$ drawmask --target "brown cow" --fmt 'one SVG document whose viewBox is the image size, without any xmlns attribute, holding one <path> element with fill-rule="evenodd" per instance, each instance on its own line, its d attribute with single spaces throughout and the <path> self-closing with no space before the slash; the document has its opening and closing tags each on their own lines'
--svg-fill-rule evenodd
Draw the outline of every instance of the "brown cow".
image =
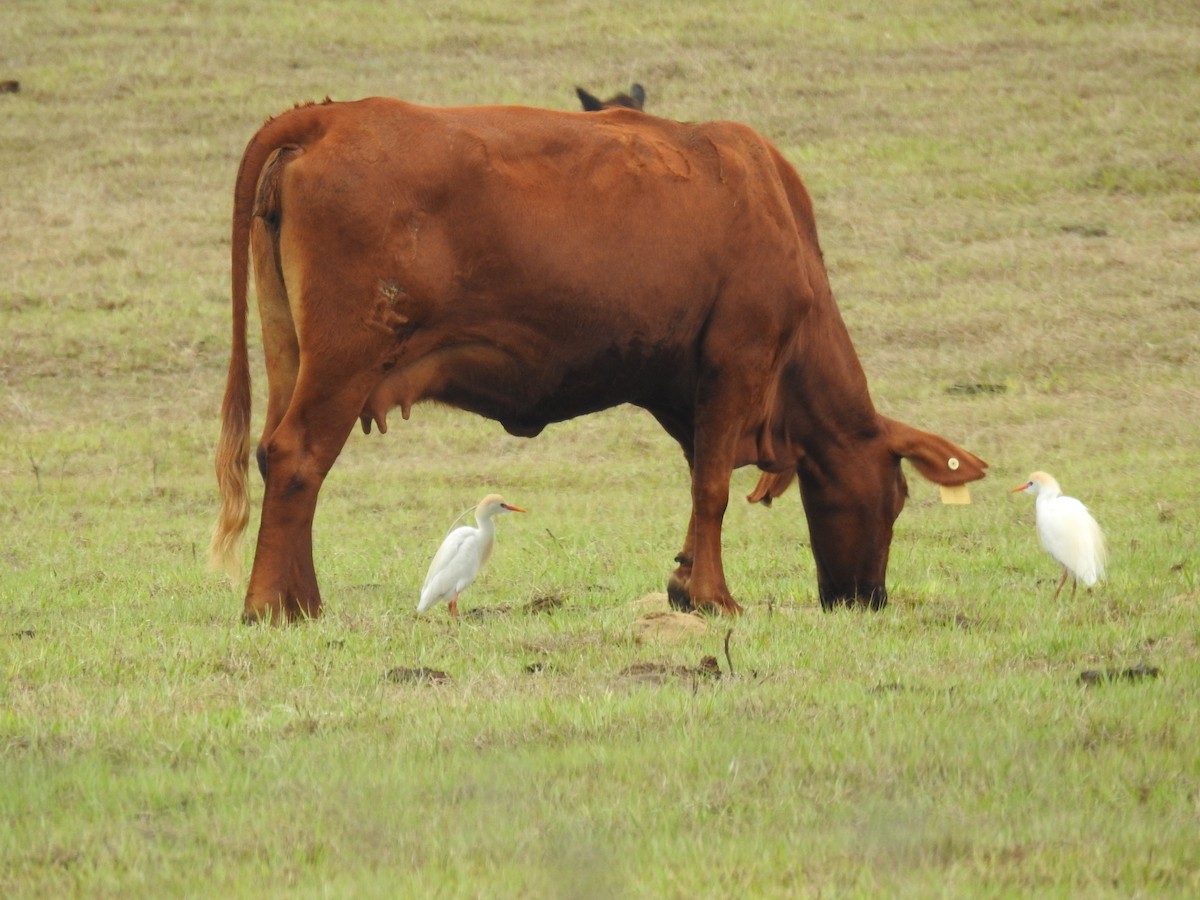
<svg viewBox="0 0 1200 900">
<path fill-rule="evenodd" d="M 607 100 L 602 101 L 584 89 L 577 86 L 575 90 L 584 111 L 600 111 L 613 108 L 626 108 L 641 111 L 644 107 L 646 97 L 644 88 L 640 83 L 633 83 L 629 94 L 619 93 Z"/>
<path fill-rule="evenodd" d="M 778 150 L 751 129 L 734 123 L 682 124 L 622 109 L 587 114 L 518 107 L 425 108 L 389 98 L 301 106 L 267 122 L 248 144 L 237 176 L 232 227 L 232 348 L 216 467 L 223 502 L 212 546 L 214 561 L 240 575 L 239 544 L 248 519 L 247 477 L 250 394 L 247 348 L 247 267 L 252 255 L 268 377 L 267 418 L 257 454 L 265 486 L 257 549 L 245 600 L 245 620 L 317 616 L 322 608 L 310 544 L 318 492 L 357 420 L 386 432 L 388 411 L 432 399 L 492 418 L 514 435 L 535 436 L 548 424 L 627 402 L 645 409 L 679 442 L 692 471 L 692 516 L 668 589 L 676 607 L 738 613 L 722 572 L 721 527 L 734 467 L 757 464 L 769 492 L 798 475 L 822 603 L 885 604 L 885 576 L 893 525 L 908 493 L 901 458 L 937 484 L 959 485 L 984 476 L 985 462 L 946 440 L 879 415 L 827 281 L 808 192 Z"/>
</svg>

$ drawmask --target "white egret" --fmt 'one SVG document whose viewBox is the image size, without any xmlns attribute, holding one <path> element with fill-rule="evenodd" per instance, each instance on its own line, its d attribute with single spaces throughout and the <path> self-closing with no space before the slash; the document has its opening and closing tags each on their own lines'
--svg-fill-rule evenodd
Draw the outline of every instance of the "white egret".
<svg viewBox="0 0 1200 900">
<path fill-rule="evenodd" d="M 431 564 L 421 591 L 417 611 L 425 612 L 441 601 L 448 601 L 450 616 L 457 618 L 457 601 L 459 596 L 475 579 L 490 556 L 494 547 L 495 526 L 492 520 L 494 516 L 506 512 L 526 512 L 522 508 L 506 503 L 500 495 L 490 494 L 481 500 L 475 510 L 476 526 L 463 526 L 456 528 L 449 533 L 438 550 Z"/>
<path fill-rule="evenodd" d="M 1027 482 L 1012 489 L 1013 492 L 1026 491 L 1036 496 L 1036 525 L 1041 545 L 1065 569 L 1054 596 L 1056 600 L 1070 574 L 1073 578 L 1073 597 L 1080 579 L 1090 588 L 1103 575 L 1107 557 L 1103 533 L 1083 503 L 1072 497 L 1064 496 L 1058 483 L 1052 476 L 1044 472 L 1033 472 Z"/>
</svg>

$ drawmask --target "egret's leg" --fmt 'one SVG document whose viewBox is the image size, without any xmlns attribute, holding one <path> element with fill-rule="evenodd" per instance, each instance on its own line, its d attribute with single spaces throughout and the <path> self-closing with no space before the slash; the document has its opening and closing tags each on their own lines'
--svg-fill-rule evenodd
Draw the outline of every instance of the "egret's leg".
<svg viewBox="0 0 1200 900">
<path fill-rule="evenodd" d="M 458 593 L 451 600 L 448 605 L 449 612 L 452 618 L 456 620 L 458 619 L 458 611 L 457 607 Z"/>
<path fill-rule="evenodd" d="M 1066 581 L 1070 571 L 1064 567 L 1064 570 L 1062 578 L 1059 583 L 1053 598 L 1052 602 L 1056 601 Z"/>
</svg>

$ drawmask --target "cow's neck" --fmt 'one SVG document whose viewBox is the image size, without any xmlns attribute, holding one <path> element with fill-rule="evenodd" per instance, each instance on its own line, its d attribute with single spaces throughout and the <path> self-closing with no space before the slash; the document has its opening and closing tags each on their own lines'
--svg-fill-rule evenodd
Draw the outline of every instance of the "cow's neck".
<svg viewBox="0 0 1200 900">
<path fill-rule="evenodd" d="M 846 458 L 844 449 L 874 438 L 879 432 L 879 419 L 870 396 L 865 374 L 836 306 L 829 312 L 810 316 L 784 373 L 783 388 L 778 399 L 784 435 L 789 444 L 800 448 L 804 457 L 823 468 L 830 460 Z"/>
</svg>

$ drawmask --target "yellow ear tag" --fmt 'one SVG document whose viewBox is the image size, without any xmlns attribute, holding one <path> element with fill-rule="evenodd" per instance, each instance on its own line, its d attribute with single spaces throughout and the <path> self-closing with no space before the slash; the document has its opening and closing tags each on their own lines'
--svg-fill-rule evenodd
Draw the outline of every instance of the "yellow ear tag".
<svg viewBox="0 0 1200 900">
<path fill-rule="evenodd" d="M 939 485 L 940 496 L 942 504 L 953 505 L 969 505 L 971 502 L 969 491 L 966 485 L 952 486 Z"/>
</svg>

